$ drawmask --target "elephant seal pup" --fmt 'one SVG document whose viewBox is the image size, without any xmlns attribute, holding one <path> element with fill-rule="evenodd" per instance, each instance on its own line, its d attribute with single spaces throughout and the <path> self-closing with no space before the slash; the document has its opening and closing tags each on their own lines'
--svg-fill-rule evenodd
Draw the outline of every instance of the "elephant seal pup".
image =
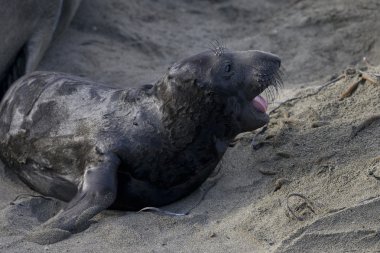
<svg viewBox="0 0 380 253">
<path fill-rule="evenodd" d="M 202 184 L 217 165 L 231 139 L 240 132 L 253 130 L 266 124 L 269 119 L 266 113 L 266 102 L 259 94 L 270 86 L 277 88 L 281 83 L 279 76 L 280 59 L 274 55 L 258 51 L 239 51 L 216 50 L 204 52 L 174 64 L 155 85 L 145 85 L 137 89 L 117 89 L 62 73 L 35 72 L 20 79 L 11 86 L 0 105 L 0 157 L 26 184 L 39 193 L 70 202 L 62 211 L 42 225 L 41 232 L 49 235 L 61 231 L 65 237 L 82 229 L 88 220 L 104 209 L 136 210 L 148 206 L 163 206 L 186 196 Z M 51 243 L 61 239 L 53 238 L 44 243 Z"/>
<path fill-rule="evenodd" d="M 2 38 L 0 41 L 0 99 L 4 94 L 8 87 L 17 79 L 26 73 L 34 71 L 39 63 L 54 37 L 55 37 L 65 29 L 73 17 L 81 1 L 82 0 L 31 0 L 27 1 L 23 0 L 0 0 L 0 33 Z"/>
</svg>

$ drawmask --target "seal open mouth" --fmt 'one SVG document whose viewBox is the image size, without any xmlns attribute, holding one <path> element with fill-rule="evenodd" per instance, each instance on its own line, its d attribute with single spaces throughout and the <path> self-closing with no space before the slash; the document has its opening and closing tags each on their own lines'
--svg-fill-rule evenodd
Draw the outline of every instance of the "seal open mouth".
<svg viewBox="0 0 380 253">
<path fill-rule="evenodd" d="M 266 99 L 259 95 L 255 97 L 254 97 L 252 101 L 252 104 L 254 108 L 260 112 L 265 113 L 266 113 L 268 107 L 268 103 Z"/>
</svg>

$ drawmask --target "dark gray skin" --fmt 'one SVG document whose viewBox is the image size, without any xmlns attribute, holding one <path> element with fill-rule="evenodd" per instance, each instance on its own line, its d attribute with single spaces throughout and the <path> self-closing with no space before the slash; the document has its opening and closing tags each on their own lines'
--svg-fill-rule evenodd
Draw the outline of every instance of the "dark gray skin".
<svg viewBox="0 0 380 253">
<path fill-rule="evenodd" d="M 202 184 L 214 169 L 231 141 L 238 133 L 256 129 L 266 124 L 270 117 L 252 106 L 251 100 L 270 86 L 276 87 L 280 84 L 279 75 L 280 59 L 274 55 L 258 51 L 245 51 L 237 52 L 220 50 L 215 52 L 209 51 L 193 56 L 173 65 L 160 81 L 152 85 L 145 85 L 137 89 L 118 89 L 65 74 L 58 73 L 36 72 L 20 79 L 9 89 L 0 105 L 0 157 L 26 184 L 39 193 L 70 202 L 62 211 L 42 226 L 44 233 L 55 231 L 77 232 L 96 214 L 109 207 L 124 210 L 138 210 L 147 206 L 162 206 L 173 202 L 189 194 Z"/>
<path fill-rule="evenodd" d="M 54 37 L 61 33 L 67 26 L 73 17 L 81 1 L 79 0 L 0 0 L 0 32 L 1 36 L 0 45 L 0 99 L 11 84 L 17 79 L 26 73 L 29 73 L 35 70 Z"/>
</svg>

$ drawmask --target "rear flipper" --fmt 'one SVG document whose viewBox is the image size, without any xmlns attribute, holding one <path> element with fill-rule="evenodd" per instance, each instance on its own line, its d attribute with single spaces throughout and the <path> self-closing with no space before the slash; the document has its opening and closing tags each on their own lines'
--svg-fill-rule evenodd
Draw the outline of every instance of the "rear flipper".
<svg viewBox="0 0 380 253">
<path fill-rule="evenodd" d="M 61 211 L 55 216 L 39 227 L 38 229 L 27 236 L 26 240 L 42 244 L 51 244 L 65 239 L 73 233 L 82 231 L 90 225 L 90 219 L 103 210 L 107 208 L 113 203 L 116 198 L 117 190 L 117 171 L 120 161 L 116 155 L 112 154 L 109 154 L 102 157 L 103 159 L 96 164 L 87 167 L 83 179 L 83 181 L 77 194 L 68 204 L 66 208 Z"/>
</svg>

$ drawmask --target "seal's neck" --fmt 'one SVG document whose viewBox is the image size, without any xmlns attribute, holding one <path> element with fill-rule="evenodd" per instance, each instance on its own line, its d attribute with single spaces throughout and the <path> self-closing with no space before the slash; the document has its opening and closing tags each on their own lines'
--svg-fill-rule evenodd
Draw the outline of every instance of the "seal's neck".
<svg viewBox="0 0 380 253">
<path fill-rule="evenodd" d="M 237 134 L 230 126 L 228 116 L 225 112 L 225 106 L 220 97 L 213 92 L 200 87 L 192 81 L 178 83 L 165 77 L 155 85 L 155 94 L 160 101 L 164 127 L 168 132 L 168 136 L 171 143 L 179 148 L 183 148 L 192 143 L 197 143 L 200 141 L 209 143 L 210 145 L 214 145 L 216 140 L 227 143 Z"/>
</svg>

